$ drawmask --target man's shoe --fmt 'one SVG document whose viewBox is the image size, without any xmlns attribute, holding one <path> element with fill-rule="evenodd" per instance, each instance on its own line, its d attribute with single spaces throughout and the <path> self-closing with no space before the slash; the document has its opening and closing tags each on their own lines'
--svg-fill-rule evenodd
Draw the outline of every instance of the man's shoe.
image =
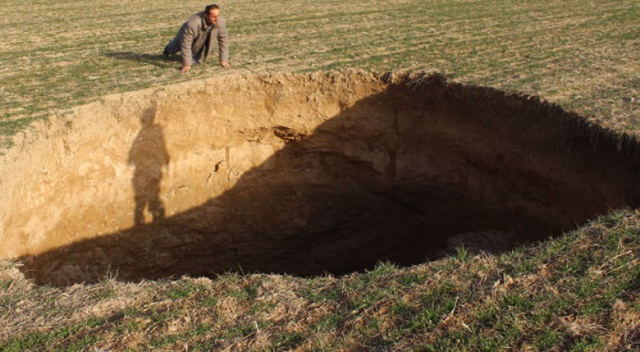
<svg viewBox="0 0 640 352">
<path fill-rule="evenodd" d="M 166 48 L 165 48 L 162 53 L 162 54 L 165 59 L 169 59 L 170 58 L 170 54 L 168 52 Z"/>
</svg>

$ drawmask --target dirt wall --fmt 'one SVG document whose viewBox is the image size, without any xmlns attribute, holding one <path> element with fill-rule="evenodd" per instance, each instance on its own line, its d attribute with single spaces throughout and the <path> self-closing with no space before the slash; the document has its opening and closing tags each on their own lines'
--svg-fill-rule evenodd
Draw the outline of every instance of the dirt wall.
<svg viewBox="0 0 640 352">
<path fill-rule="evenodd" d="M 307 74 L 238 74 L 159 89 L 106 97 L 102 101 L 78 108 L 71 115 L 53 118 L 17 139 L 17 146 L 3 157 L 0 186 L 7 196 L 0 200 L 0 258 L 20 258 L 36 281 L 64 283 L 98 279 L 109 270 L 128 280 L 184 274 L 207 275 L 230 270 L 294 273 L 304 275 L 347 272 L 372 266 L 380 259 L 407 265 L 435 258 L 461 244 L 480 250 L 504 250 L 523 243 L 561 234 L 610 209 L 638 206 L 638 150 L 636 140 L 603 129 L 536 98 L 447 82 L 441 75 L 327 72 Z"/>
<path fill-rule="evenodd" d="M 375 92 L 382 86 L 370 85 L 371 77 L 355 75 L 347 85 L 331 84 L 332 78 L 325 75 L 295 77 L 290 75 L 264 76 L 238 75 L 149 91 L 106 97 L 100 102 L 77 108 L 71 116 L 55 117 L 39 124 L 23 138 L 17 137 L 18 146 L 2 159 L 1 186 L 5 194 L 1 202 L 0 257 L 11 257 L 39 253 L 84 239 L 134 226 L 134 183 L 154 183 L 154 178 L 159 179 L 158 195 L 165 207 L 165 216 L 170 216 L 198 205 L 230 189 L 245 172 L 255 167 L 269 167 L 262 164 L 286 143 L 272 133 L 275 126 L 286 126 L 310 135 L 314 128 L 339 112 L 342 106 Z M 146 222 L 153 216 L 145 211 Z M 140 189 L 139 194 L 154 191 Z"/>
</svg>

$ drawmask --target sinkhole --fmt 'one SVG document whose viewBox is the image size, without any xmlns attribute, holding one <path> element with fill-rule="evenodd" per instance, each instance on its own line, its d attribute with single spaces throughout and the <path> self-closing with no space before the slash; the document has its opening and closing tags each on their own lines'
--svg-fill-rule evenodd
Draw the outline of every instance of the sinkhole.
<svg viewBox="0 0 640 352">
<path fill-rule="evenodd" d="M 229 74 L 202 81 L 106 97 L 97 102 L 77 108 L 71 113 L 40 122 L 16 138 L 16 146 L 3 155 L 0 182 L 5 197 L 0 201 L 0 257 L 20 260 L 25 274 L 37 283 L 59 285 L 99 280 L 106 275 L 129 281 L 185 276 L 210 276 L 231 271 L 303 275 L 342 274 L 372 268 L 380 260 L 407 266 L 442 257 L 461 245 L 473 251 L 498 252 L 561 234 L 613 209 L 637 207 L 640 201 L 638 148 L 636 139 L 614 133 L 538 98 L 449 82 L 439 74 L 409 73 L 383 74 L 350 71 L 301 74 Z"/>
</svg>

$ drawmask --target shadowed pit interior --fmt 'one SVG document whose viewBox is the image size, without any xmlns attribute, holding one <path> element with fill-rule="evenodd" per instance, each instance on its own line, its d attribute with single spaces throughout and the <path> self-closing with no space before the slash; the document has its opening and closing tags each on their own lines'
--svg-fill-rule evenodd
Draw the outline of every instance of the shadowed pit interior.
<svg viewBox="0 0 640 352">
<path fill-rule="evenodd" d="M 371 268 L 381 260 L 408 266 L 444 256 L 463 245 L 470 250 L 496 253 L 567 232 L 613 209 L 637 207 L 640 200 L 638 185 L 638 148 L 636 140 L 601 128 L 572 113 L 534 97 L 448 82 L 441 75 L 346 72 L 328 72 L 307 74 L 231 75 L 202 82 L 105 98 L 40 127 L 49 131 L 25 136 L 22 148 L 30 151 L 28 157 L 9 153 L 3 163 L 18 174 L 2 174 L 4 185 L 16 188 L 2 204 L 4 223 L 1 256 L 20 259 L 25 274 L 37 282 L 60 285 L 101 279 L 106 274 L 133 281 L 184 275 L 209 276 L 230 271 L 274 273 L 301 275 L 342 274 Z"/>
</svg>

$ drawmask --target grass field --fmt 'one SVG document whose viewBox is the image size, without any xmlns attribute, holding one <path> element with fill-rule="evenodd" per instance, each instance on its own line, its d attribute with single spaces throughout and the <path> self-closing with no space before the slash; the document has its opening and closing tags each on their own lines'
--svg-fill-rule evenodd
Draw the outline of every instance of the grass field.
<svg viewBox="0 0 640 352">
<path fill-rule="evenodd" d="M 131 284 L 108 278 L 99 284 L 58 288 L 35 285 L 23 278 L 16 263 L 0 261 L 0 351 L 53 350 L 76 351 L 199 350 L 409 350 L 442 351 L 450 350 L 617 351 L 640 349 L 640 213 L 630 210 L 603 217 L 561 238 L 498 256 L 473 255 L 462 249 L 454 257 L 410 268 L 398 268 L 386 262 L 363 274 L 308 279 L 265 275 L 224 275 L 215 279 L 187 278 Z M 454 81 L 539 96 L 615 130 L 638 136 L 640 127 L 640 1 L 402 0 L 379 1 L 291 0 L 272 1 L 220 0 L 231 33 L 231 70 L 304 72 L 353 68 L 374 71 L 420 70 L 441 72 Z M 137 0 L 91 1 L 2 0 L 0 11 L 0 137 L 4 148 L 33 121 L 64 112 L 105 95 L 229 74 L 217 65 L 215 56 L 185 76 L 178 71 L 180 62 L 163 60 L 160 53 L 185 19 L 208 4 L 200 1 Z"/>
<path fill-rule="evenodd" d="M 285 71 L 297 72 L 349 68 L 384 71 L 405 69 L 439 71 L 458 81 L 537 95 L 621 129 L 632 130 L 638 127 L 637 117 L 640 57 L 639 1 L 536 1 L 524 3 L 513 1 L 356 1 L 352 2 L 287 0 L 275 2 L 237 1 L 220 2 L 228 21 L 232 40 L 231 61 L 235 69 L 262 72 Z M 159 54 L 185 19 L 206 4 L 199 1 L 180 2 L 143 0 L 102 2 L 59 0 L 52 2 L 6 0 L 0 6 L 5 15 L 0 21 L 0 63 L 0 133 L 5 136 L 13 135 L 31 121 L 70 107 L 97 99 L 103 95 L 197 79 L 222 73 L 215 59 L 186 76 L 175 70 L 179 63 L 162 60 Z"/>
</svg>

